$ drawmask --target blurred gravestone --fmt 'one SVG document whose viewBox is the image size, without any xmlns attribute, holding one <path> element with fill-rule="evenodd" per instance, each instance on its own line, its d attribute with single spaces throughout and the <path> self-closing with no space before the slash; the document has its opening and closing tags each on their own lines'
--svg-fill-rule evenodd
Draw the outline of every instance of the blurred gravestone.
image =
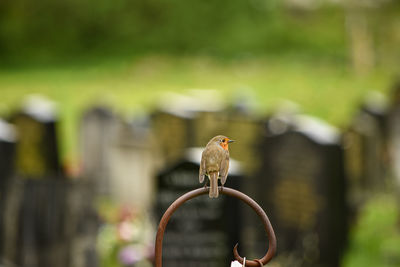
<svg viewBox="0 0 400 267">
<path fill-rule="evenodd" d="M 71 262 L 81 259 L 80 255 L 71 253 L 75 240 L 84 236 L 84 232 L 76 229 L 88 224 L 90 220 L 90 210 L 86 207 L 92 203 L 92 186 L 87 186 L 77 182 L 73 182 L 66 179 L 54 179 L 64 176 L 61 171 L 57 141 L 57 121 L 54 103 L 39 97 L 30 97 L 24 104 L 21 111 L 12 117 L 11 121 L 15 123 L 18 140 L 16 150 L 16 174 L 9 183 L 6 204 L 4 211 L 4 227 L 5 231 L 4 258 L 9 262 L 19 266 L 39 267 L 44 266 L 71 266 Z M 97 230 L 97 226 L 91 230 L 91 243 L 85 247 L 91 246 L 92 250 Z M 82 196 L 77 206 L 73 201 L 76 197 L 76 190 Z M 93 264 L 74 265 L 75 266 L 97 266 Z M 76 213 L 82 219 L 78 221 Z"/>
<path fill-rule="evenodd" d="M 182 157 L 186 148 L 197 146 L 205 146 L 212 137 L 219 134 L 226 134 L 222 132 L 226 128 L 227 122 L 227 115 L 220 112 L 225 105 L 220 101 L 221 97 L 213 90 L 191 90 L 186 94 L 167 93 L 163 95 L 162 101 L 159 103 L 157 111 L 153 113 L 152 120 L 152 125 L 155 137 L 161 156 L 164 160 L 164 167 L 174 163 Z"/>
<path fill-rule="evenodd" d="M 153 114 L 152 123 L 156 141 L 160 150 L 161 155 L 165 160 L 165 165 L 176 162 L 182 155 L 186 148 L 196 146 L 198 147 L 205 146 L 212 137 L 221 134 L 222 134 L 239 141 L 235 144 L 236 149 L 232 151 L 231 156 L 240 161 L 244 169 L 248 172 L 253 171 L 259 162 L 254 153 L 254 148 L 258 139 L 261 135 L 261 123 L 251 115 L 251 101 L 246 101 L 249 97 L 243 96 L 231 105 L 228 106 L 223 100 L 227 100 L 215 91 L 211 90 L 191 90 L 185 95 L 169 93 L 164 95 L 163 100 L 159 105 L 159 110 Z"/>
<path fill-rule="evenodd" d="M 191 146 L 193 142 L 193 136 L 191 124 L 192 119 L 192 115 L 182 111 L 178 113 L 164 110 L 159 110 L 152 114 L 152 125 L 158 148 L 165 166 L 171 164 L 181 158 L 186 148 Z"/>
<path fill-rule="evenodd" d="M 205 146 L 212 137 L 221 134 L 225 135 L 232 139 L 237 140 L 237 141 L 233 146 L 235 147 L 230 152 L 230 156 L 240 161 L 244 169 L 248 173 L 253 171 L 259 163 L 258 157 L 256 157 L 254 148 L 261 136 L 262 130 L 261 132 L 262 127 L 260 122 L 250 115 L 241 113 L 236 110 L 223 110 L 216 112 L 198 112 L 194 118 L 193 123 L 195 142 L 195 146 Z"/>
<path fill-rule="evenodd" d="M 156 174 L 156 170 L 160 163 L 158 151 L 155 143 L 155 139 L 151 132 L 150 123 L 147 117 L 138 117 L 129 123 L 121 120 L 116 124 L 115 136 L 110 151 L 110 180 L 109 184 L 112 199 L 116 200 L 118 203 L 122 203 L 132 205 L 142 211 L 149 209 L 154 198 L 154 178 Z"/>
<path fill-rule="evenodd" d="M 387 181 L 389 162 L 387 140 L 387 110 L 386 103 L 382 95 L 375 93 L 371 93 L 364 102 L 344 136 L 345 146 L 346 169 L 348 174 L 349 198 L 350 203 L 353 210 L 357 210 L 358 208 L 371 193 L 385 189 Z"/>
<path fill-rule="evenodd" d="M 391 102 L 388 114 L 388 125 L 389 151 L 391 168 L 393 172 L 394 179 L 398 192 L 400 192 L 400 80 L 392 88 Z"/>
<path fill-rule="evenodd" d="M 7 206 L 5 210 L 5 233 L 4 258 L 7 262 L 20 266 L 40 267 L 44 266 L 77 267 L 88 267 L 97 266 L 97 262 L 93 260 L 95 256 L 95 243 L 98 226 L 98 220 L 95 215 L 92 205 L 93 201 L 92 186 L 80 182 L 70 181 L 62 179 L 41 179 L 37 180 L 17 178 L 13 180 L 7 200 Z"/>
<path fill-rule="evenodd" d="M 3 246 L 5 242 L 4 238 L 4 211 L 6 207 L 6 202 L 8 190 L 9 183 L 10 179 L 13 174 L 14 170 L 14 159 L 15 149 L 16 135 L 14 127 L 6 122 L 0 119 L 0 261 L 3 257 Z"/>
<path fill-rule="evenodd" d="M 42 96 L 30 96 L 24 102 L 20 110 L 9 119 L 14 124 L 18 138 L 15 154 L 15 175 L 8 185 L 8 193 L 4 210 L 4 226 L 5 232 L 4 257 L 11 262 L 24 266 L 49 266 L 50 262 L 54 263 L 52 257 L 58 258 L 62 261 L 66 259 L 62 256 L 65 246 L 61 237 L 63 233 L 59 231 L 63 224 L 63 214 L 65 207 L 62 202 L 63 190 L 62 186 L 53 186 L 52 184 L 62 184 L 64 180 L 56 179 L 63 177 L 59 157 L 57 134 L 57 117 L 55 104 Z M 48 250 L 48 254 L 40 253 Z M 20 179 L 22 178 L 35 178 L 33 179 Z M 62 266 L 61 262 L 57 262 Z"/>
<path fill-rule="evenodd" d="M 54 103 L 44 98 L 37 96 L 28 97 L 22 107 L 21 111 L 14 115 L 11 119 L 16 128 L 18 136 L 18 142 L 16 150 L 16 171 L 18 175 L 29 178 L 38 178 L 49 177 L 56 178 L 60 176 L 61 172 L 61 167 L 59 157 L 57 134 L 57 120 L 55 107 Z"/>
<path fill-rule="evenodd" d="M 63 186 L 64 181 L 44 178 L 38 180 L 14 178 L 9 189 L 10 193 L 7 199 L 7 206 L 5 210 L 5 239 L 6 239 L 4 256 L 6 260 L 20 266 L 50 266 L 57 263 L 57 266 L 66 266 L 66 249 L 63 229 L 61 229 L 65 217 L 65 207 L 64 203 L 65 189 Z"/>
<path fill-rule="evenodd" d="M 257 195 L 257 200 L 266 211 L 275 230 L 278 242 L 278 256 L 276 260 L 286 266 L 338 266 L 341 254 L 345 246 L 346 234 L 346 217 L 345 184 L 343 152 L 339 142 L 341 138 L 335 129 L 313 118 L 298 115 L 286 118 L 271 117 L 266 124 L 266 136 L 259 142 L 259 151 L 262 162 L 261 168 L 253 181 Z M 265 252 L 265 237 L 260 233 L 255 235 L 264 238 L 256 243 L 252 249 L 256 256 Z"/>
<path fill-rule="evenodd" d="M 163 266 L 170 267 L 218 267 L 227 266 L 232 258 L 232 250 L 235 243 L 239 241 L 239 234 L 241 217 L 239 211 L 239 200 L 221 194 L 218 199 L 210 199 L 207 195 L 203 195 L 187 202 L 176 211 L 170 220 L 166 229 L 163 244 Z M 159 220 L 172 202 L 188 191 L 204 186 L 198 182 L 199 163 L 202 149 L 189 149 L 186 159 L 177 164 L 172 166 L 158 176 L 157 195 L 157 207 L 156 212 Z M 229 175 L 225 185 L 229 187 L 238 188 L 241 177 L 238 172 L 238 167 L 236 161 L 232 160 Z"/>
<path fill-rule="evenodd" d="M 86 111 L 83 115 L 80 126 L 80 143 L 82 167 L 82 177 L 89 180 L 94 186 L 96 192 L 101 194 L 108 195 L 110 194 L 110 173 L 111 163 L 110 156 L 112 141 L 114 141 L 116 124 L 117 120 L 114 114 L 108 109 L 104 107 L 95 107 Z"/>
<path fill-rule="evenodd" d="M 97 244 L 98 232 L 100 225 L 100 220 L 98 217 L 95 205 L 95 201 L 96 193 L 91 183 L 82 179 L 83 180 L 71 181 L 68 186 L 68 191 L 66 203 L 66 213 L 65 218 L 67 218 L 63 228 L 65 232 L 67 247 L 68 266 L 75 267 L 95 267 L 99 266 L 97 251 Z"/>
</svg>

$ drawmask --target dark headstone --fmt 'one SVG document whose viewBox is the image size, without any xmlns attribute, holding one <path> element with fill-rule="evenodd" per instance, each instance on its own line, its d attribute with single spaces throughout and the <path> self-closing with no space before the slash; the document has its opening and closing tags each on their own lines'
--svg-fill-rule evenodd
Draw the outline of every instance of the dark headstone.
<svg viewBox="0 0 400 267">
<path fill-rule="evenodd" d="M 278 246 L 278 257 L 275 259 L 285 266 L 338 266 L 341 254 L 343 252 L 346 238 L 346 218 L 345 181 L 343 154 L 338 133 L 331 127 L 313 118 L 302 116 L 293 116 L 287 120 L 275 117 L 270 118 L 266 125 L 266 136 L 259 142 L 259 154 L 262 160 L 261 168 L 253 180 L 257 193 L 257 200 L 266 211 L 275 230 Z M 266 249 L 264 239 L 254 245 L 253 249 L 257 255 L 263 255 Z M 261 233 L 255 236 L 262 236 Z"/>
<path fill-rule="evenodd" d="M 31 178 L 48 177 L 56 178 L 61 175 L 61 165 L 59 155 L 57 129 L 57 120 L 54 103 L 38 97 L 30 97 L 24 104 L 21 111 L 11 117 L 11 122 L 15 125 L 18 136 L 18 142 L 16 150 L 16 162 L 15 162 L 17 174 L 22 176 Z"/>
<path fill-rule="evenodd" d="M 67 219 L 65 209 L 66 194 L 67 190 L 65 186 L 61 186 L 62 180 L 47 179 L 33 180 L 21 180 L 15 179 L 10 189 L 11 193 L 8 199 L 7 208 L 5 211 L 7 216 L 6 231 L 7 242 L 5 246 L 5 258 L 9 261 L 21 266 L 51 266 L 55 264 L 58 266 L 67 266 L 67 249 L 65 241 L 65 233 L 63 226 Z"/>
<path fill-rule="evenodd" d="M 165 233 L 163 244 L 163 266 L 170 267 L 217 267 L 228 266 L 232 258 L 232 248 L 239 240 L 240 221 L 241 219 L 238 207 L 239 201 L 224 195 L 220 195 L 218 199 L 210 199 L 207 194 L 190 200 L 183 205 L 174 213 L 167 226 Z M 188 191 L 204 186 L 198 182 L 199 163 L 201 154 L 201 149 L 190 150 L 190 153 L 185 160 L 163 172 L 158 176 L 157 195 L 157 205 L 156 212 L 159 220 L 172 202 Z M 236 164 L 232 162 L 229 175 L 225 185 L 229 187 L 238 188 L 240 177 L 234 169 Z"/>
<path fill-rule="evenodd" d="M 40 267 L 45 266 L 59 266 L 63 267 L 76 266 L 81 267 L 85 266 L 96 267 L 97 263 L 91 265 L 85 262 L 87 251 L 93 251 L 97 234 L 98 222 L 92 206 L 93 200 L 92 186 L 86 184 L 65 179 L 23 179 L 15 178 L 10 185 L 5 212 L 5 239 L 3 259 L 18 266 Z"/>
<path fill-rule="evenodd" d="M 344 135 L 344 140 L 346 164 L 346 170 L 348 174 L 348 178 L 349 200 L 353 210 L 357 210 L 358 208 L 372 193 L 381 191 L 386 188 L 388 179 L 389 161 L 387 138 L 387 109 L 386 104 L 382 96 L 375 94 L 370 94 L 361 107 L 354 118 L 349 128 Z"/>
<path fill-rule="evenodd" d="M 0 195 L 6 187 L 9 178 L 13 172 L 14 162 L 14 158 L 16 139 L 16 134 L 14 126 L 0 119 Z"/>
<path fill-rule="evenodd" d="M 100 266 L 99 260 L 99 256 L 97 252 L 97 241 L 100 224 L 100 219 L 94 204 L 97 195 L 90 181 L 88 181 L 81 179 L 83 180 L 70 182 L 68 186 L 68 191 L 66 203 L 66 214 L 65 216 L 67 219 L 64 224 L 66 236 L 66 242 L 68 245 L 68 262 L 70 267 L 95 267 Z"/>
<path fill-rule="evenodd" d="M 62 176 L 57 141 L 57 119 L 53 103 L 40 98 L 35 97 L 29 99 L 23 106 L 22 110 L 10 119 L 15 125 L 18 140 L 16 148 L 15 174 L 8 184 L 5 206 L 3 211 L 4 217 L 4 236 L 3 259 L 18 266 L 38 267 L 43 266 L 97 266 L 86 264 L 71 264 L 77 262 L 82 262 L 80 254 L 75 253 L 77 240 L 90 236 L 90 244 L 87 240 L 84 248 L 88 251 L 93 251 L 98 225 L 91 223 L 90 231 L 79 231 L 80 225 L 87 227 L 88 222 L 93 222 L 93 213 L 89 207 L 93 202 L 93 186 L 67 179 L 54 179 Z"/>
<path fill-rule="evenodd" d="M 14 127 L 6 122 L 0 119 L 0 259 L 2 258 L 3 250 L 3 244 L 5 243 L 4 236 L 4 210 L 6 206 L 6 202 L 9 182 L 14 170 L 14 160 L 15 148 L 16 136 Z"/>
</svg>

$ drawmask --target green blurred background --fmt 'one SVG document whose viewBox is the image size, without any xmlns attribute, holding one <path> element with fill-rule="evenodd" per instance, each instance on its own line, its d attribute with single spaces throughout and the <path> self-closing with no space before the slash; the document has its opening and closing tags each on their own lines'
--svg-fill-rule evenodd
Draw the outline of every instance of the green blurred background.
<svg viewBox="0 0 400 267">
<path fill-rule="evenodd" d="M 206 0 L 114 0 L 67 0 L 57 1 L 1 0 L 0 5 L 0 115 L 6 116 L 16 109 L 25 95 L 40 92 L 59 103 L 62 158 L 65 164 L 78 163 L 77 130 L 81 112 L 92 103 L 106 103 L 125 115 L 140 114 L 149 110 L 157 104 L 164 91 L 182 92 L 189 88 L 219 90 L 228 100 L 236 98 L 243 91 L 249 91 L 257 101 L 256 112 L 265 114 L 284 98 L 298 103 L 304 112 L 324 119 L 341 128 L 345 127 L 368 90 L 376 90 L 387 94 L 398 73 L 400 52 L 400 1 L 390 0 L 363 1 L 351 0 L 229 0 L 210 1 Z M 387 254 L 399 253 L 398 211 L 394 197 L 386 196 L 371 202 L 366 209 L 359 226 L 354 228 L 351 242 L 343 266 L 395 266 L 388 263 L 380 264 Z M 385 233 L 373 230 L 385 228 Z M 368 244 L 375 239 L 374 247 Z"/>
</svg>

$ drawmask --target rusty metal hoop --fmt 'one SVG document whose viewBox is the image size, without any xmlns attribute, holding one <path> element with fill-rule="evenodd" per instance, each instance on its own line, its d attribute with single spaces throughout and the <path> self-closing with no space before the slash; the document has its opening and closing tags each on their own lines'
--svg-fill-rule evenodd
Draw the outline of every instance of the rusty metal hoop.
<svg viewBox="0 0 400 267">
<path fill-rule="evenodd" d="M 223 187 L 219 187 L 219 193 L 232 196 L 241 200 L 251 207 L 261 219 L 267 234 L 269 245 L 267 253 L 260 259 L 250 260 L 246 260 L 245 266 L 254 267 L 259 267 L 261 262 L 262 266 L 268 263 L 274 255 L 276 251 L 276 239 L 274 231 L 270 222 L 265 212 L 253 199 L 241 192 L 231 188 Z M 169 220 L 174 212 L 185 202 L 191 199 L 209 192 L 209 187 L 205 187 L 193 190 L 186 193 L 174 201 L 165 212 L 159 223 L 156 237 L 155 252 L 155 267 L 162 267 L 162 244 L 165 230 Z M 238 243 L 236 244 L 233 250 L 234 258 L 242 264 L 243 264 L 243 258 L 239 254 L 237 250 Z"/>
</svg>

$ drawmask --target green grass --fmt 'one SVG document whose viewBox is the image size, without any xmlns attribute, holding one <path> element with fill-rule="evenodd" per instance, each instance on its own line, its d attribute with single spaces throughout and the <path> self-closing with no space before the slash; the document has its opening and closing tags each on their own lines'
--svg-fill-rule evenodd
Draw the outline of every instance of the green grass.
<svg viewBox="0 0 400 267">
<path fill-rule="evenodd" d="M 375 266 L 381 266 L 390 267 L 399 266 L 400 262 L 400 243 L 399 220 L 400 216 L 398 204 L 399 199 L 394 197 L 394 195 L 381 195 L 370 199 L 361 212 L 359 219 L 351 234 L 349 247 L 343 261 L 343 267 Z"/>
<path fill-rule="evenodd" d="M 49 66 L 34 66 L 0 70 L 0 111 L 4 116 L 16 109 L 25 95 L 33 93 L 43 94 L 58 102 L 61 121 L 60 125 L 62 156 L 66 160 L 77 159 L 77 126 L 82 109 L 99 102 L 109 104 L 122 114 L 127 115 L 152 109 L 165 91 L 183 92 L 187 89 L 216 89 L 229 99 L 234 98 L 235 93 L 249 88 L 257 102 L 256 110 L 257 114 L 266 114 L 277 103 L 284 99 L 288 99 L 298 103 L 304 112 L 324 119 L 340 127 L 344 127 L 362 98 L 368 90 L 386 91 L 392 82 L 390 75 L 382 71 L 358 78 L 348 70 L 344 62 L 326 61 L 296 57 L 224 60 L 216 60 L 205 57 L 172 57 L 156 55 L 152 56 L 119 58 L 114 60 L 101 60 Z"/>
</svg>

